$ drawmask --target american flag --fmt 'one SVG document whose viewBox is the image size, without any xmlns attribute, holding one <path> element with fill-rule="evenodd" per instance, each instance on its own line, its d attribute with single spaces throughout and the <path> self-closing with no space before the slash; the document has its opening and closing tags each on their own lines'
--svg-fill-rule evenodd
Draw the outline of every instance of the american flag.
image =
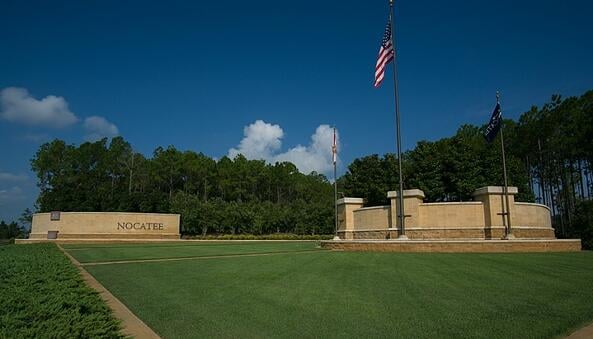
<svg viewBox="0 0 593 339">
<path fill-rule="evenodd" d="M 374 87 L 379 87 L 382 82 L 384 78 L 386 66 L 394 59 L 395 52 L 393 47 L 391 33 L 391 24 L 389 21 L 386 26 L 379 53 L 376 65 L 375 72 L 375 76 Z"/>
</svg>

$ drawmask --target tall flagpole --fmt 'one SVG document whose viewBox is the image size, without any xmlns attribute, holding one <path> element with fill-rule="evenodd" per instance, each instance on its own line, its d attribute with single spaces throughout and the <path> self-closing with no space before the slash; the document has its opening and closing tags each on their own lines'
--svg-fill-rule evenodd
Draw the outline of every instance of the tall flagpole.
<svg viewBox="0 0 593 339">
<path fill-rule="evenodd" d="M 394 50 L 393 71 L 395 105 L 395 107 L 397 150 L 399 173 L 399 189 L 398 196 L 400 209 L 397 211 L 400 222 L 400 233 L 398 239 L 407 240 L 405 233 L 405 223 L 403 191 L 402 159 L 401 152 L 401 139 L 400 122 L 399 101 L 398 92 L 396 48 L 395 39 L 394 10 L 393 6 L 394 0 L 389 0 L 390 10 L 391 40 L 392 45 Z"/>
<path fill-rule="evenodd" d="M 503 130 L 504 123 L 501 121 L 500 134 L 501 138 L 502 161 L 503 167 L 504 189 L 504 196 L 505 202 L 501 205 L 503 205 L 503 215 L 506 219 L 505 239 L 512 239 L 515 237 L 512 233 L 510 213 L 510 206 L 508 192 L 508 187 L 507 174 L 506 163 L 505 150 L 504 143 Z M 496 92 L 497 105 L 499 105 L 500 95 L 499 91 Z M 501 110 L 501 118 L 502 120 L 502 108 Z"/>
<path fill-rule="evenodd" d="M 333 132 L 333 136 L 332 155 L 334 175 L 334 197 L 335 227 L 335 231 L 334 240 L 339 240 L 338 233 L 338 210 L 337 195 L 338 197 L 337 190 L 337 152 L 336 129 L 334 125 Z"/>
</svg>

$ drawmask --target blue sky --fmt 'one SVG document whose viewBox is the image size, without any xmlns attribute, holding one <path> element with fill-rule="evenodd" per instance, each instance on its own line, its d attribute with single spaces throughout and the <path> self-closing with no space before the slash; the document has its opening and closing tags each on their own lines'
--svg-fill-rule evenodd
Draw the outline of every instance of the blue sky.
<svg viewBox="0 0 593 339">
<path fill-rule="evenodd" d="M 0 5 L 0 29 L 3 37 L 0 52 L 0 91 L 13 99 L 0 110 L 0 219 L 13 219 L 36 200 L 35 178 L 29 168 L 29 160 L 42 142 L 58 137 L 75 144 L 100 135 L 123 135 L 139 152 L 149 155 L 156 146 L 175 145 L 178 149 L 201 151 L 217 159 L 236 149 L 272 160 L 314 158 L 310 167 L 327 160 L 326 152 L 317 152 L 319 141 L 324 148 L 327 130 L 318 126 L 336 125 L 340 134 L 340 174 L 355 157 L 395 151 L 392 81 L 389 76 L 379 90 L 372 87 L 374 65 L 387 17 L 387 1 L 177 1 L 157 2 L 135 1 L 48 1 L 4 0 Z M 497 88 L 501 91 L 504 116 L 515 118 L 531 106 L 544 104 L 552 94 L 577 95 L 593 87 L 593 26 L 590 20 L 592 1 L 408 1 L 396 1 L 396 23 L 403 145 L 407 150 L 423 139 L 433 140 L 452 135 L 462 123 L 481 124 L 487 122 Z M 257 150 L 258 132 L 267 135 L 263 149 Z M 327 171 L 327 166 L 320 164 L 319 171 Z"/>
</svg>

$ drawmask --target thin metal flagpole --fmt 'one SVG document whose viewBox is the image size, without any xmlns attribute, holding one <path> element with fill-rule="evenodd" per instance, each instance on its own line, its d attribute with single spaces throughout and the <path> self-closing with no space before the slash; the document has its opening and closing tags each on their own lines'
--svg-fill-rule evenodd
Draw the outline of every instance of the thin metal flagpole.
<svg viewBox="0 0 593 339">
<path fill-rule="evenodd" d="M 333 145 L 333 150 L 332 148 L 333 153 L 332 155 L 334 175 L 334 196 L 335 218 L 335 235 L 334 239 L 338 238 L 338 212 L 337 195 L 338 197 L 337 190 L 337 165 L 336 167 L 337 159 L 337 150 L 336 133 L 336 129 L 334 126 L 333 130 L 334 134 Z"/>
<path fill-rule="evenodd" d="M 504 184 L 504 191 L 503 191 L 505 202 L 501 205 L 503 205 L 503 215 L 506 219 L 505 239 L 513 239 L 514 237 L 512 233 L 510 211 L 510 206 L 508 192 L 508 184 L 507 177 L 506 160 L 504 142 L 503 129 L 504 123 L 502 119 L 502 110 L 500 107 L 501 113 L 501 125 L 500 129 L 502 157 L 503 172 Z M 500 105 L 500 94 L 498 90 L 496 93 L 497 105 Z"/>
<path fill-rule="evenodd" d="M 400 230 L 399 239 L 407 239 L 405 232 L 405 215 L 404 210 L 403 187 L 402 162 L 401 149 L 401 137 L 400 122 L 399 101 L 398 90 L 397 69 L 396 48 L 395 39 L 394 10 L 393 6 L 394 0 L 389 0 L 390 10 L 391 40 L 394 55 L 393 64 L 394 95 L 395 101 L 395 112 L 396 128 L 397 150 L 399 173 L 399 190 L 398 194 L 399 206 L 399 211 L 397 211 L 400 222 Z"/>
</svg>

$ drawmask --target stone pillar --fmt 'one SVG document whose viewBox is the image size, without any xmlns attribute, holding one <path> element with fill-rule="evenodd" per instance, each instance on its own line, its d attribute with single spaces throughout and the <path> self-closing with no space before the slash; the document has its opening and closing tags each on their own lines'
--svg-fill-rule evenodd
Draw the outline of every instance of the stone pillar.
<svg viewBox="0 0 593 339">
<path fill-rule="evenodd" d="M 417 227 L 419 224 L 419 205 L 422 203 L 425 196 L 423 191 L 418 189 L 412 189 L 408 190 L 404 190 L 403 193 L 404 206 L 405 224 L 406 229 L 412 227 Z M 401 230 L 400 220 L 398 217 L 399 206 L 398 191 L 390 191 L 386 194 L 390 201 L 390 219 L 389 226 L 392 231 L 397 230 L 397 236 Z"/>
<path fill-rule="evenodd" d="M 504 237 L 504 228 L 506 225 L 506 221 L 505 216 L 500 214 L 503 212 L 503 204 L 505 204 L 504 187 L 500 186 L 487 186 L 475 190 L 472 194 L 475 200 L 483 203 L 484 210 L 486 238 L 500 238 Z M 515 208 L 514 196 L 518 193 L 518 188 L 509 186 L 508 190 L 510 210 L 511 228 L 514 224 L 513 219 Z"/>
<path fill-rule="evenodd" d="M 354 220 L 353 211 L 363 207 L 363 198 L 351 198 L 345 197 L 337 200 L 338 210 L 338 236 L 343 239 L 350 240 L 353 238 L 354 224 Z"/>
</svg>

